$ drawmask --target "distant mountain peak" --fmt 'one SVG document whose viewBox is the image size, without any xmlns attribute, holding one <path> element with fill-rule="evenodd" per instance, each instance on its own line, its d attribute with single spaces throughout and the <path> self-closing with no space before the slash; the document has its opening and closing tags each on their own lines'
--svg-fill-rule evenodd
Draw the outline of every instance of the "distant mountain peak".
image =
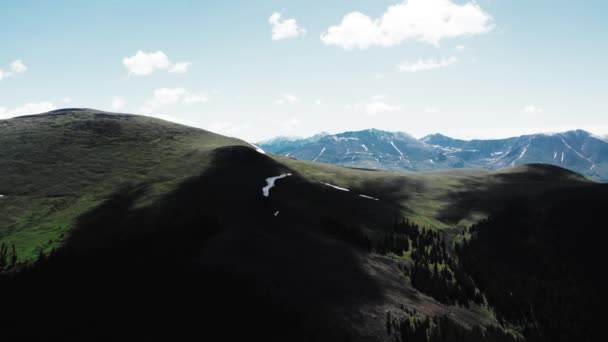
<svg viewBox="0 0 608 342">
<path fill-rule="evenodd" d="M 563 167 L 600 180 L 608 180 L 608 164 L 602 161 L 608 160 L 608 140 L 604 137 L 596 136 L 582 129 L 552 133 L 539 133 L 499 139 L 483 139 L 463 140 L 450 137 L 440 133 L 430 134 L 418 140 L 405 132 L 394 132 L 371 128 L 366 130 L 352 131 L 326 135 L 318 139 L 300 140 L 296 142 L 286 143 L 267 144 L 261 147 L 270 152 L 300 159 L 352 167 L 401 171 L 417 171 L 458 168 L 482 168 L 492 170 L 511 168 L 530 163 L 540 163 Z"/>
</svg>

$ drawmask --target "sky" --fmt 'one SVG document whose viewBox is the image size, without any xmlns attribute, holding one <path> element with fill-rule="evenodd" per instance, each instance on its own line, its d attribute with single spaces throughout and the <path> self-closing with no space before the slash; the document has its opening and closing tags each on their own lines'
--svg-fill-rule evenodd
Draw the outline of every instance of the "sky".
<svg viewBox="0 0 608 342">
<path fill-rule="evenodd" d="M 183 0 L 161 1 L 50 1 L 2 0 L 0 10 L 0 119 L 62 108 L 82 107 L 146 115 L 194 126 L 254 142 L 277 136 L 309 136 L 323 131 L 333 133 L 372 128 L 407 132 L 417 137 L 439 132 L 457 138 L 497 138 L 534 133 L 584 129 L 599 135 L 608 135 L 608 1 L 522 0 L 400 0 L 187 1 Z"/>
</svg>

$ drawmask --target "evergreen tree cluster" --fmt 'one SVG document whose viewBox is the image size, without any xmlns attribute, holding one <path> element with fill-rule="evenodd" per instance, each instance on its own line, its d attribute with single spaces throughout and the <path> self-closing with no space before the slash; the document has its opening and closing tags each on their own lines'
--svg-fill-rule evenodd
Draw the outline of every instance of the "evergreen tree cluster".
<svg viewBox="0 0 608 342">
<path fill-rule="evenodd" d="M 13 244 L 9 252 L 9 245 L 3 242 L 0 246 L 0 272 L 8 270 L 14 267 L 17 263 L 17 258 L 18 260 L 15 244 Z"/>
<path fill-rule="evenodd" d="M 473 301 L 479 304 L 483 303 L 483 298 L 469 275 L 459 265 L 451 246 L 440 232 L 421 228 L 417 225 L 407 220 L 402 220 L 395 223 L 392 230 L 376 241 L 374 251 L 380 254 L 387 254 L 392 253 L 400 255 L 411 250 L 412 267 L 403 268 L 404 273 L 409 277 L 412 285 L 417 289 L 443 303 L 451 305 L 469 306 L 469 301 Z"/>
</svg>

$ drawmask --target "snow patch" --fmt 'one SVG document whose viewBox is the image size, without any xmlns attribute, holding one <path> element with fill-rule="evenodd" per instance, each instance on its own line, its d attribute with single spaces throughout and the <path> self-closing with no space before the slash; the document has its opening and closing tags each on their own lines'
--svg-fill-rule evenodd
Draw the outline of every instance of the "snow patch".
<svg viewBox="0 0 608 342">
<path fill-rule="evenodd" d="M 434 164 L 434 163 L 433 159 L 429 159 L 430 163 Z"/>
<path fill-rule="evenodd" d="M 554 152 L 554 156 L 553 159 L 556 159 L 557 157 L 557 152 Z"/>
<path fill-rule="evenodd" d="M 269 197 L 269 193 L 271 188 L 275 187 L 275 181 L 292 175 L 291 173 L 285 173 L 278 176 L 270 177 L 266 179 L 267 185 L 262 188 L 263 195 L 266 197 Z"/>
<path fill-rule="evenodd" d="M 519 156 L 511 163 L 511 166 L 515 166 L 515 162 L 521 159 L 525 154 L 526 153 L 529 146 L 529 143 L 527 146 L 523 148 L 523 150 Z"/>
<path fill-rule="evenodd" d="M 274 214 L 275 217 L 279 215 L 279 211 L 276 211 Z"/>
<path fill-rule="evenodd" d="M 255 145 L 256 144 L 250 143 L 248 141 L 248 145 L 249 144 L 253 147 L 254 147 L 256 151 L 262 154 L 266 154 L 266 152 L 262 149 Z"/>
<path fill-rule="evenodd" d="M 590 169 L 592 170 L 596 166 L 591 159 L 584 156 L 580 153 L 574 149 L 568 144 L 567 144 L 563 138 L 561 139 L 564 145 L 571 150 L 581 158 L 584 159 L 590 163 L 591 165 Z M 562 159 L 563 161 L 563 158 Z"/>
<path fill-rule="evenodd" d="M 379 201 L 379 200 L 380 199 L 376 198 L 369 196 L 361 194 L 358 196 L 360 197 L 372 200 Z"/>
<path fill-rule="evenodd" d="M 366 150 L 364 151 L 368 152 L 368 147 L 367 149 L 366 145 L 362 144 L 360 145 Z"/>
<path fill-rule="evenodd" d="M 342 141 L 355 140 L 359 140 L 359 138 L 355 137 L 340 137 L 332 136 L 333 140 L 338 141 Z"/>
<path fill-rule="evenodd" d="M 398 153 L 402 156 L 403 156 L 403 153 L 397 148 L 393 142 L 392 140 L 390 143 Z"/>
<path fill-rule="evenodd" d="M 325 152 L 326 148 L 324 146 L 321 151 L 321 152 L 311 161 L 316 162 L 317 159 Z"/>
<path fill-rule="evenodd" d="M 338 190 L 345 191 L 351 191 L 348 189 L 344 188 L 333 185 L 328 183 L 322 182 L 321 183 L 325 185 L 333 188 Z"/>
<path fill-rule="evenodd" d="M 564 153 L 562 150 L 561 157 L 561 163 L 563 163 L 564 159 Z"/>
</svg>

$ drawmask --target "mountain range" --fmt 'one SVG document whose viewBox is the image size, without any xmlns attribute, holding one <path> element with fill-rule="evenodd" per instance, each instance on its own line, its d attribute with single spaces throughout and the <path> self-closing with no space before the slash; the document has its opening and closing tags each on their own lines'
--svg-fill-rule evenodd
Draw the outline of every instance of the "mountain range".
<svg viewBox="0 0 608 342">
<path fill-rule="evenodd" d="M 490 170 L 497 170 L 532 163 L 550 164 L 570 169 L 589 177 L 603 181 L 608 181 L 608 141 L 582 130 L 578 130 L 552 134 L 537 134 L 494 140 L 464 140 L 456 139 L 440 134 L 433 134 L 417 139 L 406 133 L 370 129 L 366 130 L 333 134 L 322 133 L 305 139 L 282 137 L 256 143 L 265 151 L 293 158 L 351 167 L 381 170 L 404 171 L 423 171 L 456 168 L 482 168 Z"/>
<path fill-rule="evenodd" d="M 351 156 L 385 159 L 401 171 L 403 165 L 420 164 L 435 153 L 436 163 L 450 166 L 452 149 L 463 160 L 468 150 L 483 150 L 480 146 L 435 135 L 423 142 L 405 134 L 373 131 L 313 137 L 310 161 L 267 153 L 244 141 L 149 117 L 76 108 L 0 121 L 0 335 L 8 340 L 87 340 L 198 339 L 286 341 L 589 341 L 603 331 L 603 307 L 606 228 L 604 229 L 607 186 L 562 167 L 545 164 L 518 165 L 550 136 L 527 137 L 524 156 L 515 141 L 487 148 L 494 153 L 511 145 L 515 151 L 505 163 L 515 162 L 513 167 L 495 171 L 462 167 L 428 172 L 386 172 L 319 163 L 338 149 Z M 574 140 L 585 132 L 558 135 L 559 142 L 580 151 Z M 600 146 L 591 136 L 585 140 L 584 152 Z"/>
</svg>

